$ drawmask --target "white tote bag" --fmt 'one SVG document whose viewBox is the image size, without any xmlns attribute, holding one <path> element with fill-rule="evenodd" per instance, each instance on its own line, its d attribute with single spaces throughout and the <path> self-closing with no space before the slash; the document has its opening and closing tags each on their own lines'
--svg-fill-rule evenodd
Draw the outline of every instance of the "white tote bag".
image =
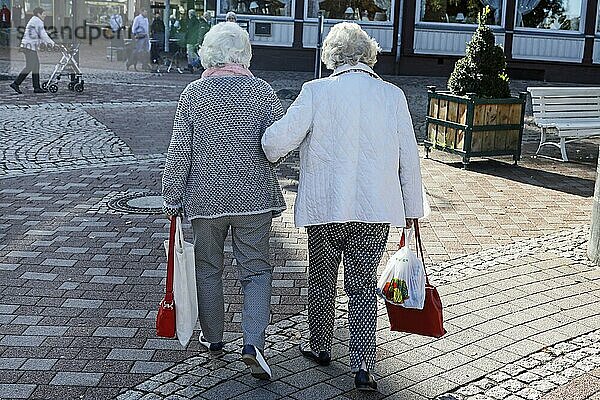
<svg viewBox="0 0 600 400">
<path fill-rule="evenodd" d="M 184 348 L 188 343 L 193 333 L 198 317 L 198 305 L 193 244 L 184 241 L 181 217 L 177 217 L 177 222 L 175 238 L 174 265 L 173 287 L 176 318 L 176 327 L 177 337 L 181 344 Z M 164 244 L 168 257 L 168 239 Z"/>
</svg>

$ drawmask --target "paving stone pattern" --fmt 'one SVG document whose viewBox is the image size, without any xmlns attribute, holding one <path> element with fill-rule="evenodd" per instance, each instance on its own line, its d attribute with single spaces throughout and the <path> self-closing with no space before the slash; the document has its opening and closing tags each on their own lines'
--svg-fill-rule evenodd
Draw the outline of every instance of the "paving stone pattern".
<svg viewBox="0 0 600 400">
<path fill-rule="evenodd" d="M 546 242 L 546 252 L 528 252 L 525 247 L 518 258 L 510 258 L 503 249 L 496 249 L 496 262 L 483 272 L 438 286 L 445 303 L 447 335 L 439 340 L 390 332 L 384 308 L 380 306 L 378 336 L 380 340 L 376 368 L 380 378 L 380 395 L 374 398 L 413 398 L 445 400 L 536 399 L 555 388 L 597 368 L 600 363 L 600 330 L 596 329 L 600 321 L 595 304 L 579 301 L 586 287 L 596 288 L 591 296 L 597 300 L 599 293 L 600 273 L 593 265 L 572 265 L 570 260 L 557 256 L 562 251 L 560 241 L 541 238 L 539 242 Z M 336 326 L 332 368 L 316 368 L 299 356 L 295 346 L 308 336 L 306 312 L 278 323 L 270 328 L 266 353 L 274 367 L 276 382 L 267 385 L 248 381 L 245 367 L 239 360 L 240 339 L 228 344 L 224 358 L 211 358 L 206 354 L 195 356 L 122 394 L 119 399 L 142 398 L 151 394 L 160 396 L 173 393 L 182 398 L 191 398 L 200 394 L 205 398 L 211 398 L 211 391 L 240 393 L 250 399 L 259 387 L 266 398 L 305 398 L 312 385 L 323 385 L 313 393 L 314 398 L 355 398 L 348 372 L 347 297 L 340 293 L 337 302 Z M 210 381 L 212 385 L 194 378 L 188 381 L 180 380 L 190 375 L 199 364 L 202 368 L 202 379 Z M 585 271 L 588 279 L 581 283 L 571 279 L 576 271 Z M 580 234 L 575 231 L 561 237 L 566 241 Z M 566 291 L 572 296 L 554 297 L 553 292 Z M 278 383 L 286 383 L 286 393 L 280 393 Z M 535 274 L 544 274 L 545 280 L 528 278 Z M 453 393 L 440 394 L 446 390 L 464 385 Z M 431 277 L 438 281 L 439 273 L 433 272 Z M 563 343 L 559 338 L 576 337 Z M 492 289 L 505 288 L 501 294 Z"/>
<path fill-rule="evenodd" d="M 517 400 L 526 399 L 533 400 L 541 398 L 548 399 L 553 395 L 543 396 L 547 393 L 571 381 L 597 369 L 600 365 L 600 329 L 590 333 L 565 342 L 546 348 L 542 351 L 534 353 L 525 358 L 510 364 L 491 374 L 479 380 L 462 387 L 451 394 L 447 394 L 437 397 L 437 400 L 483 400 L 506 399 Z M 591 387 L 588 391 L 592 394 L 600 391 L 597 379 L 591 382 L 596 388 Z M 568 392 L 561 391 L 563 399 L 572 398 Z"/>
<path fill-rule="evenodd" d="M 293 206 L 298 180 L 298 152 L 279 166 L 279 175 L 289 209 L 273 223 L 271 258 L 275 269 L 272 303 L 273 319 L 269 330 L 267 352 L 277 380 L 268 384 L 253 381 L 239 360 L 241 297 L 230 241 L 226 245 L 225 276 L 227 354 L 222 359 L 209 358 L 194 339 L 186 350 L 175 341 L 155 337 L 154 321 L 165 278 L 165 258 L 162 243 L 167 233 L 167 221 L 160 215 L 132 215 L 108 209 L 107 203 L 120 195 L 143 192 L 158 192 L 173 109 L 180 91 L 194 77 L 92 71 L 89 86 L 97 91 L 82 98 L 60 91 L 55 97 L 5 96 L 0 99 L 3 120 L 0 175 L 0 398 L 223 398 L 223 392 L 232 398 L 357 398 L 348 369 L 347 299 L 341 292 L 338 298 L 333 367 L 316 369 L 299 356 L 295 345 L 308 337 L 305 307 L 307 257 L 305 232 L 293 226 Z M 528 127 L 524 159 L 519 168 L 499 161 L 477 161 L 464 171 L 455 157 L 436 152 L 422 162 L 424 181 L 433 212 L 423 225 L 427 264 L 444 300 L 447 336 L 437 340 L 389 332 L 384 309 L 380 307 L 377 364 L 381 393 L 373 398 L 431 399 L 441 395 L 455 395 L 499 370 L 562 343 L 588 343 L 580 349 L 597 348 L 599 280 L 597 267 L 586 261 L 585 251 L 595 175 L 595 141 L 571 148 L 577 162 L 567 164 L 531 157 L 537 132 Z M 406 91 L 419 136 L 422 140 L 426 83 L 444 84 L 442 79 L 401 77 L 394 80 Z M 256 73 L 271 82 L 287 106 L 310 74 L 270 73 Z M 395 251 L 400 232 L 392 230 L 384 261 Z M 558 372 L 570 379 L 575 375 L 565 371 L 588 359 L 591 354 Z M 577 379 L 593 379 L 593 370 Z"/>
</svg>

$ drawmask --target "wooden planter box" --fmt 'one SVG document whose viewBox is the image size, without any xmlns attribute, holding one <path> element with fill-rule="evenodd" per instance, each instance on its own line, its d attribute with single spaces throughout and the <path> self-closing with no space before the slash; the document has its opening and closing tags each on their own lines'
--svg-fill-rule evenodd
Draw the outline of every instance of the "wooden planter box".
<svg viewBox="0 0 600 400">
<path fill-rule="evenodd" d="M 449 92 L 436 92 L 435 87 L 428 87 L 428 103 L 426 121 L 427 138 L 424 142 L 427 158 L 432 147 L 441 150 L 460 155 L 464 165 L 468 164 L 471 157 L 482 157 L 506 155 L 512 155 L 515 165 L 520 158 L 526 97 L 527 93 L 522 93 L 517 97 L 498 99 L 477 98 L 473 95 L 463 96 L 454 95 Z"/>
</svg>

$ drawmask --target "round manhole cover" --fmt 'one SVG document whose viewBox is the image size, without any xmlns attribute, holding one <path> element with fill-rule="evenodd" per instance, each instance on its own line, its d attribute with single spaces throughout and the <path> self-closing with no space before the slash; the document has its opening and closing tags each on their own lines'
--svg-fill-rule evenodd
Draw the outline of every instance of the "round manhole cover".
<svg viewBox="0 0 600 400">
<path fill-rule="evenodd" d="M 114 210 L 127 213 L 144 214 L 158 214 L 162 213 L 163 198 L 160 194 L 148 192 L 144 192 L 140 193 L 134 193 L 123 195 L 113 199 L 108 202 L 108 207 Z"/>
</svg>

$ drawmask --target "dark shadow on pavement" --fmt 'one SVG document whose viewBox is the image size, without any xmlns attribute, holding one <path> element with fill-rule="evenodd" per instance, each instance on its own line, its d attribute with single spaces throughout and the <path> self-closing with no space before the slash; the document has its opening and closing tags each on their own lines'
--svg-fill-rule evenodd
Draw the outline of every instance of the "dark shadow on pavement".
<svg viewBox="0 0 600 400">
<path fill-rule="evenodd" d="M 574 176 L 566 175 L 562 172 L 552 172 L 536 168 L 537 167 L 543 168 L 543 165 L 528 166 L 522 165 L 512 165 L 511 163 L 490 159 L 472 161 L 467 168 L 470 171 L 495 176 L 521 183 L 545 188 L 583 197 L 593 197 L 595 180 Z M 462 163 L 451 163 L 458 168 L 462 168 Z M 558 161 L 547 160 L 547 161 L 558 162 Z"/>
<path fill-rule="evenodd" d="M 467 167 L 467 170 L 498 177 L 521 183 L 545 188 L 583 197 L 592 197 L 594 192 L 596 169 L 598 158 L 598 141 L 587 140 L 567 144 L 569 162 L 561 162 L 559 149 L 552 146 L 545 146 L 540 153 L 543 156 L 535 156 L 539 144 L 530 142 L 523 143 L 521 159 L 515 167 L 511 156 L 505 157 L 483 158 L 473 157 Z M 430 159 L 458 168 L 464 168 L 459 156 L 433 150 L 430 154 Z"/>
</svg>

